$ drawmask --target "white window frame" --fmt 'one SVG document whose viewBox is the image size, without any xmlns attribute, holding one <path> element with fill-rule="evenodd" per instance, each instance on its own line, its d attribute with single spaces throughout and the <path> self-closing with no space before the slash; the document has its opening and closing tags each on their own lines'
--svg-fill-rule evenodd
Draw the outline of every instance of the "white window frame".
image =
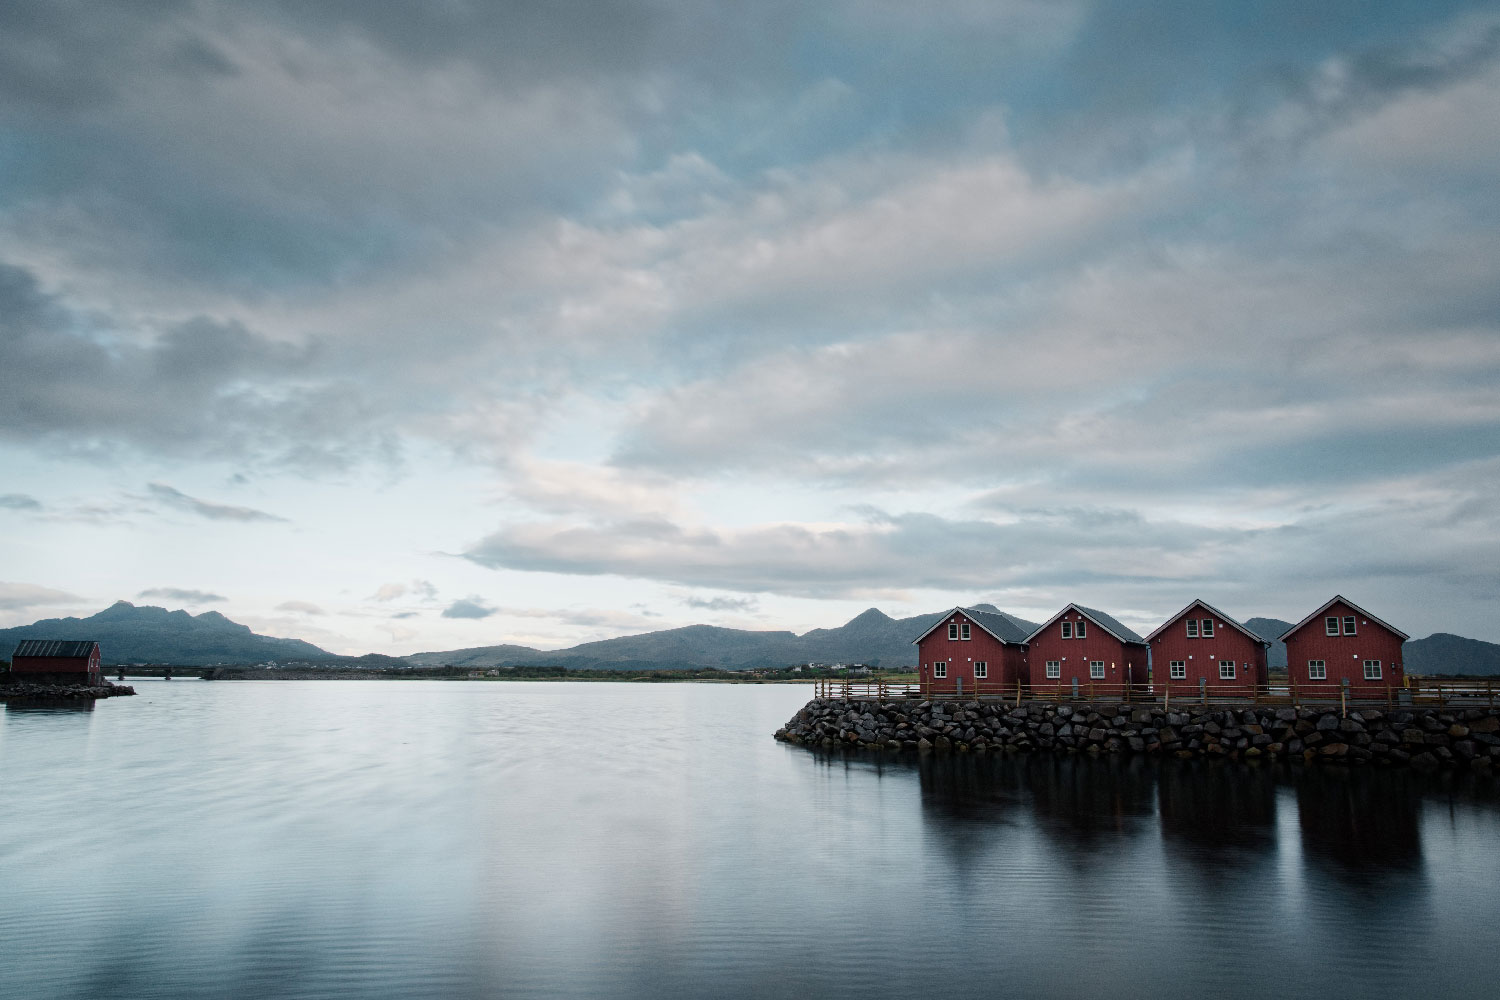
<svg viewBox="0 0 1500 1000">
<path fill-rule="evenodd" d="M 1182 680 L 1186 679 L 1186 665 L 1184 660 L 1175 660 L 1169 662 L 1169 679 L 1178 680 Z"/>
<path fill-rule="evenodd" d="M 1221 660 L 1219 663 L 1219 676 L 1220 680 L 1232 680 L 1236 679 L 1236 665 L 1235 661 L 1229 660 Z"/>
<path fill-rule="evenodd" d="M 1061 639 L 1069 639 L 1073 638 L 1072 629 L 1072 623 L 1069 621 L 1063 621 L 1061 624 Z"/>
<path fill-rule="evenodd" d="M 948 639 L 951 641 L 957 641 L 959 637 L 959 627 L 957 623 L 948 623 Z"/>
<path fill-rule="evenodd" d="M 971 640 L 971 628 L 970 623 L 965 622 L 960 625 L 960 640 L 965 641 Z"/>
<path fill-rule="evenodd" d="M 1364 676 L 1365 681 L 1377 681 L 1383 679 L 1382 662 L 1378 660 L 1363 660 Z"/>
<path fill-rule="evenodd" d="M 977 679 L 987 678 L 987 661 L 976 661 L 974 664 L 974 677 Z"/>
<path fill-rule="evenodd" d="M 1189 638 L 1195 638 L 1199 637 L 1199 621 L 1195 618 L 1190 618 L 1186 620 L 1186 636 Z"/>
<path fill-rule="evenodd" d="M 1212 618 L 1206 618 L 1201 621 L 1200 633 L 1202 637 L 1209 638 L 1214 636 L 1214 623 Z"/>
<path fill-rule="evenodd" d="M 1325 634 L 1331 636 L 1336 636 L 1341 634 L 1340 627 L 1340 620 L 1338 616 L 1325 616 Z"/>
<path fill-rule="evenodd" d="M 1060 679 L 1060 672 L 1061 668 L 1060 661 L 1056 660 L 1051 660 L 1045 662 L 1045 674 L 1048 679 Z"/>
<path fill-rule="evenodd" d="M 1086 637 L 1085 621 L 1081 619 L 1074 623 L 1074 634 L 1076 639 L 1082 639 Z"/>
<path fill-rule="evenodd" d="M 1322 660 L 1309 660 L 1307 665 L 1309 681 L 1326 681 L 1327 677 L 1326 661 Z"/>
<path fill-rule="evenodd" d="M 936 679 L 945 679 L 947 676 L 947 662 L 943 661 L 933 662 L 933 677 Z"/>
<path fill-rule="evenodd" d="M 1352 636 L 1357 634 L 1356 627 L 1357 621 L 1355 616 L 1351 615 L 1343 616 L 1343 635 L 1348 636 Z"/>
<path fill-rule="evenodd" d="M 1105 678 L 1105 666 L 1104 661 L 1090 661 L 1090 680 L 1099 680 Z"/>
</svg>

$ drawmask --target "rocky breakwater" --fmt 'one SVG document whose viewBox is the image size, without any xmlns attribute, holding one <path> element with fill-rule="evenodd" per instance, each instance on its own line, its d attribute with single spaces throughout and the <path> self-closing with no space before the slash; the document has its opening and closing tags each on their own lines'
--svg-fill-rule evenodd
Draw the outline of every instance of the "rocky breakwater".
<svg viewBox="0 0 1500 1000">
<path fill-rule="evenodd" d="M 774 735 L 778 740 L 808 746 L 857 748 L 885 752 L 985 753 L 1041 751 L 1098 754 L 1136 753 L 1243 760 L 1292 759 L 1304 762 L 1462 768 L 1484 773 L 1500 768 L 1500 708 L 1415 707 L 1395 710 L 1282 707 L 1209 707 L 1195 711 L 1165 710 L 1158 706 L 1122 704 L 1075 704 L 950 701 L 813 699 Z"/>
<path fill-rule="evenodd" d="M 31 702 L 93 700 L 103 698 L 136 695 L 132 686 L 120 685 L 105 681 L 98 685 L 58 684 L 16 680 L 13 674 L 0 674 L 0 702 Z"/>
</svg>

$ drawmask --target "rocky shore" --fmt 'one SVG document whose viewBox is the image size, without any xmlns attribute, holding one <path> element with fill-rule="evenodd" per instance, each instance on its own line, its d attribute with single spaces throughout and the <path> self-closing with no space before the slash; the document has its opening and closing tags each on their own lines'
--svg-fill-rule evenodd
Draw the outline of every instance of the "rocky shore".
<svg viewBox="0 0 1500 1000">
<path fill-rule="evenodd" d="M 1342 713 L 1338 707 L 1210 707 L 1192 712 L 1129 704 L 1023 703 L 1017 707 L 999 702 L 813 699 L 774 735 L 780 741 L 807 746 L 859 748 L 877 752 L 1006 753 L 1038 751 L 1095 754 L 1147 754 L 1244 760 L 1293 759 L 1309 763 L 1461 768 L 1487 774 L 1500 769 L 1500 708 L 1414 707 L 1395 710 L 1361 708 Z"/>
<path fill-rule="evenodd" d="M 135 695 L 133 687 L 105 682 L 99 685 L 73 685 L 43 684 L 31 682 L 19 682 L 8 680 L 0 680 L 0 702 L 23 701 L 71 700 L 94 699 Z"/>
</svg>

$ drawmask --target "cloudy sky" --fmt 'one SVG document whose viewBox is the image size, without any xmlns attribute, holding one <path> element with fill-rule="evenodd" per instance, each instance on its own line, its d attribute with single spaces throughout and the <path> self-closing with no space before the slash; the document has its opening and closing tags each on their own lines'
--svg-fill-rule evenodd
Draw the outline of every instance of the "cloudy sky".
<svg viewBox="0 0 1500 1000">
<path fill-rule="evenodd" d="M 0 10 L 0 625 L 95 611 L 118 599 L 207 611 L 342 652 L 407 652 L 513 641 L 546 647 L 693 622 L 797 630 L 838 624 L 872 604 L 896 616 L 983 600 L 1035 619 L 1077 600 L 1148 628 L 1199 596 L 1236 615 L 1298 619 L 1338 591 L 1417 636 L 1444 630 L 1500 642 L 1500 14 L 1494 2 L 961 0 L 727 4 L 674 0 L 291 2 L 287 0 L 9 0 Z"/>
</svg>

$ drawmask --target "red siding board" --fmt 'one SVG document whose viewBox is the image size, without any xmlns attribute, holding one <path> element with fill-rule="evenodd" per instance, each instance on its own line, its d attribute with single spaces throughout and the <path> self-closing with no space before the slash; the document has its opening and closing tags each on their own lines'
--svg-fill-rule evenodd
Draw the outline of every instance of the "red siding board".
<svg viewBox="0 0 1500 1000">
<path fill-rule="evenodd" d="M 1075 678 L 1081 687 L 1086 687 L 1090 682 L 1102 684 L 1142 684 L 1146 682 L 1147 647 L 1141 644 L 1122 642 L 1094 622 L 1077 613 L 1069 612 L 1066 616 L 1051 623 L 1030 641 L 1028 654 L 1031 686 L 1038 688 L 1070 686 Z M 1062 638 L 1061 626 L 1064 621 L 1075 623 L 1080 620 L 1086 621 L 1085 638 Z M 1106 674 L 1103 679 L 1091 678 L 1089 661 L 1104 661 Z M 1060 678 L 1046 677 L 1046 663 L 1050 660 L 1060 661 Z"/>
</svg>

